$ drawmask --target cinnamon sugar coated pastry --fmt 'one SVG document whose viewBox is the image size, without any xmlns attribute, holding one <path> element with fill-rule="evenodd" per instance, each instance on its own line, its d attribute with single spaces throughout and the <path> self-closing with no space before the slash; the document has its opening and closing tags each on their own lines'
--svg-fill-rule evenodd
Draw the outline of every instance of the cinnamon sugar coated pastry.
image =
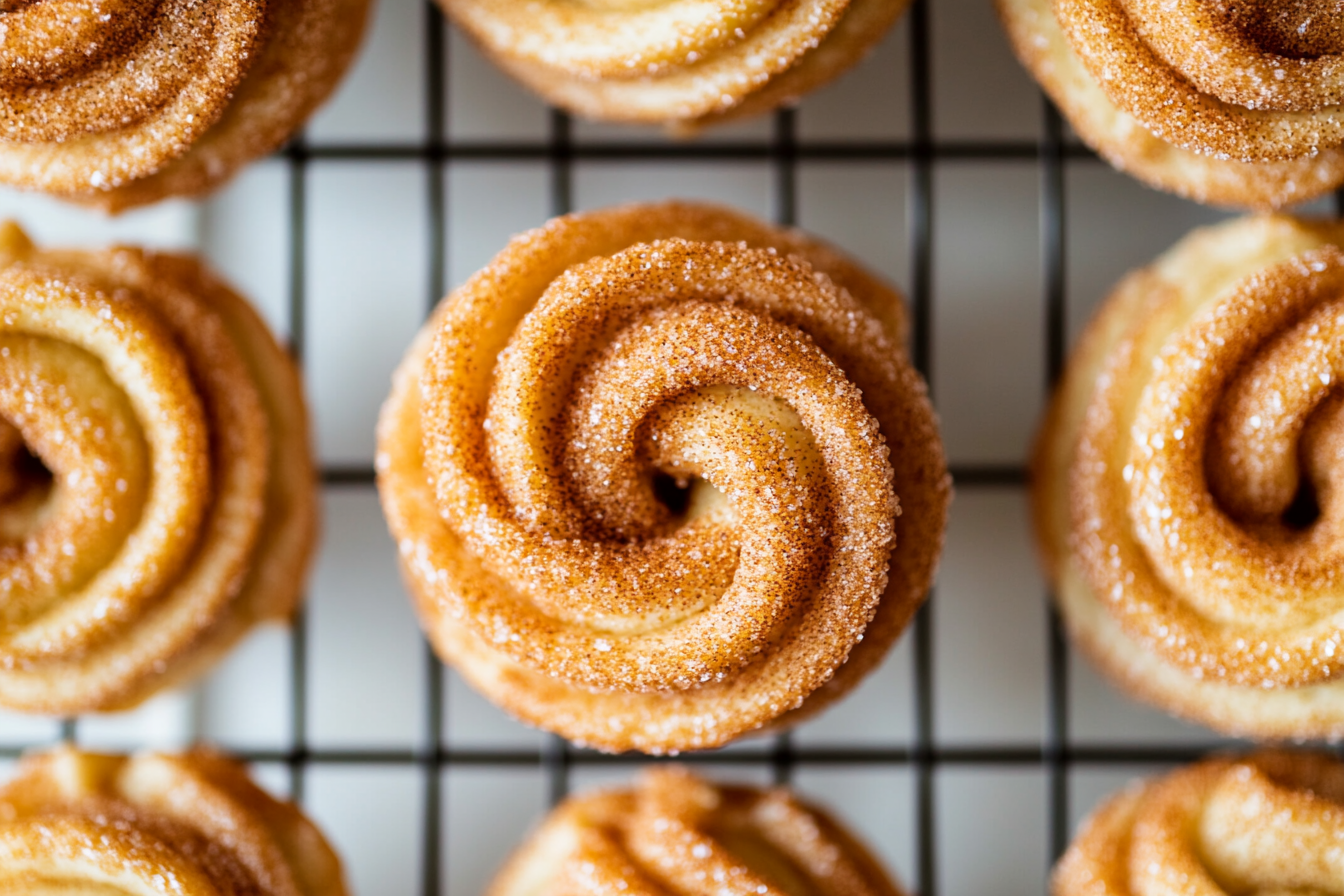
<svg viewBox="0 0 1344 896">
<path fill-rule="evenodd" d="M 102 251 L 40 250 L 12 223 L 0 226 L 0 705 L 27 711 L 64 714 L 130 708 L 157 691 L 199 674 L 260 621 L 287 619 L 299 599 L 316 539 L 316 484 L 298 371 L 252 308 L 192 257 L 125 248 Z"/>
<path fill-rule="evenodd" d="M 194 196 L 216 188 L 245 164 L 279 147 L 329 95 L 353 58 L 365 26 L 370 0 L 9 0 L 0 4 L 0 183 L 48 193 L 113 212 L 175 196 Z"/>
<path fill-rule="evenodd" d="M 1344 765 L 1324 754 L 1266 751 L 1243 758 L 1213 758 L 1136 785 L 1114 796 L 1090 816 L 1052 873 L 1053 896 L 1165 896 L 1169 894 L 1337 894 L 1344 891 L 1344 854 L 1338 845 L 1344 840 Z"/>
<path fill-rule="evenodd" d="M 1084 141 L 1114 165 L 1152 186 L 1204 203 L 1259 209 L 1277 208 L 1325 194 L 1344 183 L 1344 14 L 1334 0 L 1232 2 L 1199 0 L 995 0 L 1016 53 Z"/>
<path fill-rule="evenodd" d="M 151 896 L 347 896 L 340 862 L 320 831 L 293 804 L 277 801 L 252 783 L 242 765 L 202 747 L 183 754 L 145 753 L 130 757 L 89 753 L 63 746 L 53 751 L 25 756 L 14 779 L 0 790 L 0 889 L 9 896 L 48 896 L 52 894 L 140 894 Z"/>
<path fill-rule="evenodd" d="M 1067 626 L 1087 654 L 1128 691 L 1171 712 L 1228 733 L 1275 738 L 1344 738 L 1344 467 L 1344 223 L 1257 216 L 1195 231 L 1149 266 L 1124 278 L 1090 323 L 1069 361 L 1039 437 L 1032 471 L 1038 540 Z"/>
<path fill-rule="evenodd" d="M 666 894 L 701 894 L 719 896 L 899 896 L 901 892 L 869 851 L 830 815 L 803 802 L 784 789 L 715 785 L 674 766 L 644 772 L 632 788 L 603 790 L 568 798 L 546 818 L 542 825 L 512 857 L 487 892 L 487 896 L 659 896 Z"/>
<path fill-rule="evenodd" d="M 439 305 L 397 372 L 379 423 L 378 484 L 418 614 L 437 648 L 478 690 L 526 721 L 598 749 L 664 752 L 719 746 L 748 731 L 793 724 L 841 696 L 878 662 L 924 598 L 940 549 L 950 490 L 937 425 L 922 382 L 904 355 L 901 297 L 858 266 L 819 242 L 717 207 L 671 203 L 629 206 L 564 217 L 515 238 L 490 264 Z"/>
<path fill-rule="evenodd" d="M 579 4 L 568 0 L 438 0 L 448 14 L 496 64 L 551 103 L 590 118 L 629 122 L 660 123 L 685 132 L 726 118 L 761 113 L 789 103 L 847 71 L 882 38 L 904 10 L 910 0 L 593 0 Z"/>
</svg>

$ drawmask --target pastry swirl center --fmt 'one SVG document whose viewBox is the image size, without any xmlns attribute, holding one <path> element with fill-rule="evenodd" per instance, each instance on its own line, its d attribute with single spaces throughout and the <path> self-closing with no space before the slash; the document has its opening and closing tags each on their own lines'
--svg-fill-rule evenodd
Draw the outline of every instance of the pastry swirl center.
<svg viewBox="0 0 1344 896">
<path fill-rule="evenodd" d="M 770 251 L 676 239 L 642 245 L 571 268 L 554 280 L 513 332 L 488 379 L 471 370 L 478 361 L 458 349 L 474 336 L 451 325 L 438 333 L 422 382 L 425 457 L 442 514 L 498 578 L 512 582 L 517 597 L 488 596 L 472 624 L 503 649 L 591 688 L 678 689 L 723 678 L 769 648 L 808 603 L 875 603 L 885 589 L 896 507 L 887 448 L 860 390 L 878 390 L 898 375 L 893 364 L 864 355 L 863 339 L 879 339 L 882 327 L 847 294 L 799 263 Z M 686 518 L 676 521 L 656 496 L 658 474 L 711 483 L 697 490 Z"/>
</svg>

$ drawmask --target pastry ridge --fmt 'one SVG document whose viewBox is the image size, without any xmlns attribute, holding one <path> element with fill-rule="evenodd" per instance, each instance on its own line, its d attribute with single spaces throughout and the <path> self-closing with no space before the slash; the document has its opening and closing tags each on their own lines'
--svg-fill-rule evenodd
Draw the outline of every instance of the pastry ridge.
<svg viewBox="0 0 1344 896">
<path fill-rule="evenodd" d="M 936 423 L 920 380 L 891 334 L 902 331 L 900 298 L 857 266 L 809 238 L 712 207 L 669 202 L 568 216 L 515 239 L 498 258 L 440 305 L 400 366 L 379 423 L 379 489 L 418 613 L 436 647 L 479 689 L 522 719 L 601 749 L 663 752 L 714 746 L 767 724 L 789 724 L 839 697 L 879 660 L 923 599 L 940 547 L 949 489 Z M 683 511 L 668 511 L 655 491 L 654 473 L 690 486 Z"/>
</svg>

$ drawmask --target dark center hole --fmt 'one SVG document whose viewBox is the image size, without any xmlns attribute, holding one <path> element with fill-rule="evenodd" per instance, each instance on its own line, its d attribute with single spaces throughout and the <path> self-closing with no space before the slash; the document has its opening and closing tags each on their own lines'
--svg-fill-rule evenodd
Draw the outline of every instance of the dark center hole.
<svg viewBox="0 0 1344 896">
<path fill-rule="evenodd" d="M 1290 528 L 1297 530 L 1305 530 L 1317 521 L 1320 515 L 1320 509 L 1315 488 L 1307 478 L 1303 477 L 1297 493 L 1292 502 L 1284 512 L 1282 518 L 1284 524 Z"/>
<path fill-rule="evenodd" d="M 1314 59 L 1339 53 L 1344 47 L 1344 30 L 1341 26 L 1338 0 L 1258 0 L 1258 2 L 1241 2 L 1227 5 L 1233 26 L 1264 51 L 1294 59 Z"/>
<path fill-rule="evenodd" d="M 50 490 L 52 483 L 52 474 L 35 454 L 30 451 L 19 430 L 6 420 L 0 418 L 0 501 L 9 501 L 26 495 L 30 497 L 36 489 L 44 493 Z"/>
<path fill-rule="evenodd" d="M 0 419 L 0 543 L 9 544 L 20 542 L 32 534 L 35 526 L 41 525 L 44 518 L 41 508 L 51 497 L 54 481 L 51 471 L 28 448 L 16 430 Z"/>
<path fill-rule="evenodd" d="M 654 474 L 653 481 L 653 488 L 655 496 L 668 510 L 674 516 L 680 516 L 685 514 L 689 507 L 691 492 L 691 485 L 689 480 L 675 477 L 664 473 L 659 472 Z"/>
</svg>

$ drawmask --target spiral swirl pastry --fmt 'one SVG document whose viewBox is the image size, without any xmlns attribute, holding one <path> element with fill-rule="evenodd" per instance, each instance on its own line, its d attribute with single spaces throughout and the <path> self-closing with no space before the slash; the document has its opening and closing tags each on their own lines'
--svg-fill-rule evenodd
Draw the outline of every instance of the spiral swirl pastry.
<svg viewBox="0 0 1344 896">
<path fill-rule="evenodd" d="M 563 218 L 514 239 L 497 258 L 439 306 L 400 368 L 380 422 L 378 472 L 384 505 L 422 621 L 439 649 L 479 690 L 525 720 L 599 749 L 659 752 L 716 746 L 769 723 L 786 724 L 814 712 L 854 684 L 885 652 L 924 597 L 940 547 L 949 489 L 936 424 L 922 385 L 898 342 L 900 298 L 845 258 L 807 238 L 714 207 L 669 204 L 626 207 Z"/>
<path fill-rule="evenodd" d="M 1337 485 L 1344 430 L 1339 382 L 1344 370 L 1344 252 L 1344 225 L 1265 216 L 1194 232 L 1149 267 L 1126 277 L 1099 311 L 1070 360 L 1037 445 L 1034 488 L 1039 538 L 1065 619 L 1086 650 L 1127 689 L 1175 713 L 1230 733 L 1283 737 L 1344 736 L 1344 595 L 1338 579 L 1344 556 L 1344 508 Z"/>
<path fill-rule="evenodd" d="M 0 704 L 27 711 L 64 714 L 126 708 L 206 667 L 259 621 L 287 617 L 297 602 L 312 552 L 316 526 L 316 485 L 297 370 L 252 309 L 193 258 L 118 248 L 103 252 L 39 251 L 13 223 L 0 228 L 0 595 Z"/>
<path fill-rule="evenodd" d="M 897 896 L 901 893 L 869 851 L 829 815 L 799 800 L 786 790 L 714 785 L 672 765 L 643 773 L 632 788 L 607 790 L 571 797 L 557 807 L 508 863 L 487 892 L 487 896 L 518 896 L 539 892 L 537 882 L 546 881 L 544 892 L 558 896 L 804 896 Z"/>
<path fill-rule="evenodd" d="M 589 118 L 665 125 L 686 132 L 720 120 L 765 112 L 792 101 L 845 72 L 882 38 L 904 10 L 910 0 L 594 0 L 578 4 L 569 0 L 438 0 L 447 13 L 501 68 L 554 104 Z"/>
<path fill-rule="evenodd" d="M 1115 166 L 1154 186 L 1203 203 L 1268 210 L 1311 199 L 1344 184 L 1344 22 L 1335 3 L 1318 0 L 1234 3 L 1200 0 L 995 0 L 1018 56 L 1084 140 Z"/>
<path fill-rule="evenodd" d="M 1344 857 L 1338 845 L 1344 838 L 1344 766 L 1327 755 L 1270 751 L 1243 758 L 1213 758 L 1135 786 L 1111 798 L 1089 818 L 1054 870 L 1052 881 L 1053 896 L 1164 896 L 1175 893 L 1220 896 L 1224 894 L 1344 894 Z"/>
<path fill-rule="evenodd" d="M 244 164 L 278 147 L 325 99 L 351 61 L 364 27 L 369 0 L 14 0 L 0 5 L 0 183 L 49 193 L 114 212 L 171 196 L 200 194 L 217 186 Z"/>
<path fill-rule="evenodd" d="M 339 860 L 317 828 L 292 804 L 279 802 L 252 783 L 242 765 L 201 747 L 184 754 L 145 753 L 131 757 L 87 753 L 65 746 L 52 752 L 30 755 L 21 762 L 16 778 L 0 790 L 0 889 L 11 896 L 45 896 L 68 893 L 131 896 L 348 896 Z"/>
</svg>

